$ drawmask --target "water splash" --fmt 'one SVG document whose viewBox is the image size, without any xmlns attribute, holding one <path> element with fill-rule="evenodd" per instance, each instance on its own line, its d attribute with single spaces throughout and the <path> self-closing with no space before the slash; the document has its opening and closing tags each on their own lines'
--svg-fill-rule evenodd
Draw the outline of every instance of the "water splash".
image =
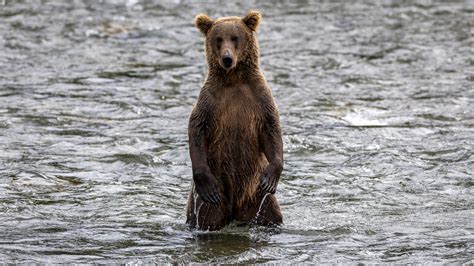
<svg viewBox="0 0 474 266">
<path fill-rule="evenodd" d="M 256 222 L 260 214 L 262 206 L 263 206 L 263 202 L 264 203 L 267 196 L 271 194 L 270 193 L 266 193 L 261 202 L 258 210 L 254 219 Z"/>
<path fill-rule="evenodd" d="M 205 202 L 201 202 L 201 203 L 198 208 L 196 212 L 195 211 L 196 221 L 196 229 L 200 229 L 199 222 L 199 213 L 201 208 L 204 203 Z"/>
<path fill-rule="evenodd" d="M 194 209 L 194 213 L 196 216 L 197 208 L 197 199 L 198 195 L 195 191 L 193 194 L 193 197 L 194 201 L 193 199 L 194 206 L 193 211 Z"/>
<path fill-rule="evenodd" d="M 197 205 L 197 201 L 198 195 L 195 191 L 193 196 L 194 200 L 194 206 L 193 211 L 196 218 L 196 229 L 199 229 L 199 216 L 200 210 L 204 202 L 201 202 L 201 203 L 198 208 Z"/>
</svg>

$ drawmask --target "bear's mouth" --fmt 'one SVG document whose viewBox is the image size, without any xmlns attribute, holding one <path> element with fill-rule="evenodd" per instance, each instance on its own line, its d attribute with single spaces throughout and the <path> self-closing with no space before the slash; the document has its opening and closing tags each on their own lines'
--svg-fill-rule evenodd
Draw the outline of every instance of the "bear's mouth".
<svg viewBox="0 0 474 266">
<path fill-rule="evenodd" d="M 219 62 L 222 68 L 228 71 L 232 69 L 236 64 L 235 59 L 234 59 L 231 57 L 225 57 L 221 59 L 220 62 Z"/>
</svg>

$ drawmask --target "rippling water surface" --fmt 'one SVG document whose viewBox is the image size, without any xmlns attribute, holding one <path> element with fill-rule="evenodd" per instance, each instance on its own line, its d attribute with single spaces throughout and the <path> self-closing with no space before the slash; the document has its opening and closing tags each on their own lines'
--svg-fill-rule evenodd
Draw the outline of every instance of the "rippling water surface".
<svg viewBox="0 0 474 266">
<path fill-rule="evenodd" d="M 468 1 L 357 1 L 331 2 L 294 1 L 252 2 L 209 1 L 203 4 L 192 1 L 33 1 L 8 0 L 0 2 L 0 51 L 0 262 L 69 262 L 84 263 L 185 262 L 222 263 L 291 262 L 473 262 L 474 172 L 474 33 L 474 4 Z M 262 10 L 263 20 L 259 33 L 262 67 L 279 105 L 284 133 L 285 169 L 277 193 L 286 223 L 277 234 L 258 228 L 237 228 L 232 226 L 216 233 L 190 232 L 184 224 L 186 200 L 191 180 L 191 167 L 187 143 L 187 119 L 206 73 L 202 36 L 193 26 L 193 17 L 201 11 L 213 16 L 242 15 L 250 8 Z"/>
</svg>

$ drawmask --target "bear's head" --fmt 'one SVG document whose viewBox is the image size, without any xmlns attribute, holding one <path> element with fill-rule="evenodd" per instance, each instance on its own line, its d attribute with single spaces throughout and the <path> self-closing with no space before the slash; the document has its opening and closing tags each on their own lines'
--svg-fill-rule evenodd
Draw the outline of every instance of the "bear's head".
<svg viewBox="0 0 474 266">
<path fill-rule="evenodd" d="M 260 12 L 251 10 L 243 18 L 237 17 L 225 17 L 214 20 L 205 14 L 200 14 L 195 17 L 195 26 L 206 36 L 206 57 L 210 68 L 219 67 L 227 71 L 231 70 L 241 63 L 253 65 L 258 63 L 258 43 L 256 39 L 255 32 L 259 24 L 261 17 Z"/>
</svg>

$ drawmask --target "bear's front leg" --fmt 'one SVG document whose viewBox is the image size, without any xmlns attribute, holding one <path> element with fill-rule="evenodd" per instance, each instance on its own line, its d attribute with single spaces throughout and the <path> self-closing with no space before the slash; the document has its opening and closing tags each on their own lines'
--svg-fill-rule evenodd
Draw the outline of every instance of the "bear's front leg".
<svg viewBox="0 0 474 266">
<path fill-rule="evenodd" d="M 195 186 L 197 192 L 204 202 L 219 205 L 221 202 L 221 196 L 219 182 L 212 173 L 207 162 L 208 144 L 209 129 L 212 119 L 211 105 L 209 102 L 209 97 L 203 92 L 201 92 L 198 102 L 191 114 L 188 127 L 189 147 L 193 173 L 193 179 Z"/>
<path fill-rule="evenodd" d="M 260 178 L 260 182 L 258 190 L 259 194 L 269 193 L 274 194 L 283 169 L 283 143 L 278 113 L 273 101 L 268 101 L 266 110 L 268 112 L 265 117 L 264 129 L 260 138 L 263 147 L 263 151 L 269 164 L 264 170 Z"/>
</svg>

